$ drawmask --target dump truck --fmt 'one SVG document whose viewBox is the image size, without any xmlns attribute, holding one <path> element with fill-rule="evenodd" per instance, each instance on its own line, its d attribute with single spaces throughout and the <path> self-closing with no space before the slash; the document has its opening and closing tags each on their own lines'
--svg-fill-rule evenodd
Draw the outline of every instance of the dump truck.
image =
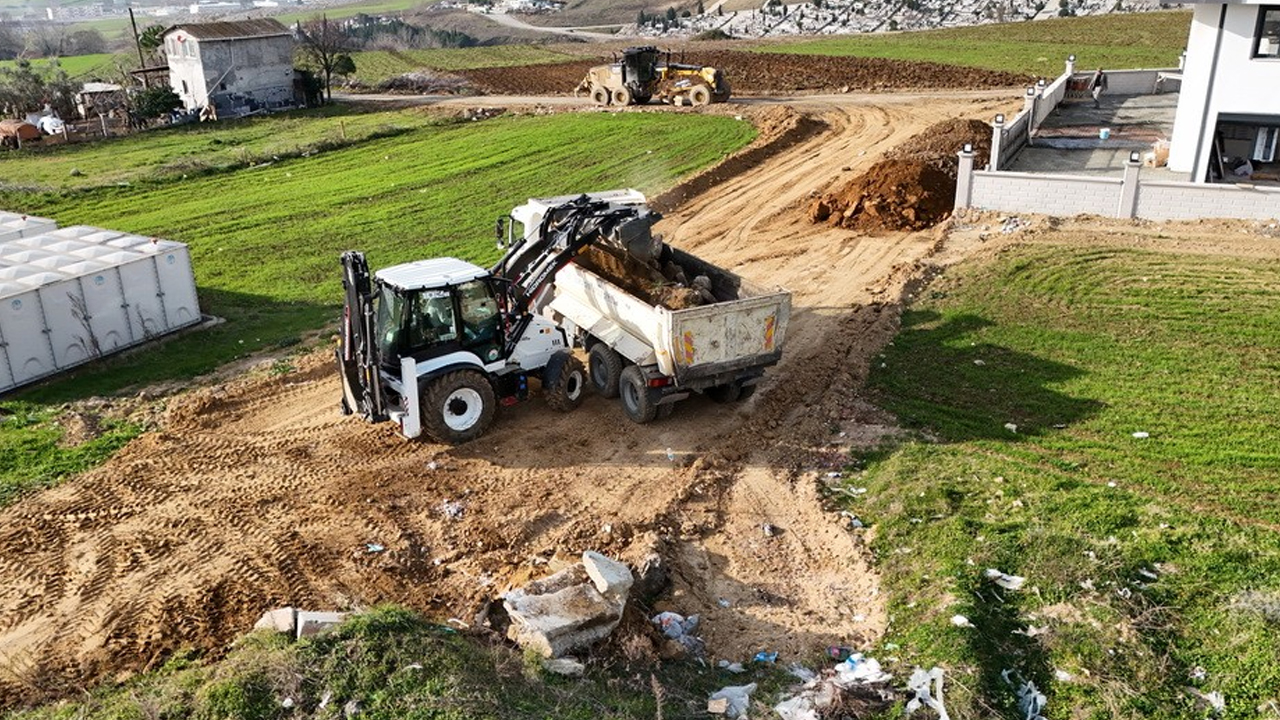
<svg viewBox="0 0 1280 720">
<path fill-rule="evenodd" d="M 490 270 L 452 257 L 420 260 L 370 272 L 364 254 L 351 250 L 341 256 L 345 302 L 336 354 L 342 385 L 341 409 L 372 422 L 392 421 L 410 439 L 426 435 L 451 444 L 479 438 L 493 420 L 497 405 L 510 405 L 533 397 L 531 379 L 537 380 L 549 407 L 568 412 L 580 406 L 589 383 L 607 397 L 620 396 L 628 418 L 643 424 L 669 413 L 673 404 L 699 391 L 725 403 L 749 396 L 767 368 L 779 360 L 790 307 L 790 295 L 753 288 L 736 276 L 668 246 L 651 230 L 660 215 L 649 209 L 641 192 L 621 190 L 531 200 L 499 219 L 496 236 L 505 254 Z M 593 248 L 638 262 L 678 262 L 705 279 L 710 304 L 673 311 L 649 302 L 574 264 L 575 258 Z M 586 350 L 590 370 L 573 352 Z"/>
<path fill-rule="evenodd" d="M 673 104 L 700 106 L 715 102 L 726 102 L 731 96 L 731 88 L 723 72 L 717 68 L 693 64 L 672 62 L 670 52 L 662 53 L 654 46 L 626 48 L 616 62 L 591 68 L 575 90 L 575 94 L 586 93 L 595 104 L 622 106 L 647 103 L 654 99 Z"/>
</svg>

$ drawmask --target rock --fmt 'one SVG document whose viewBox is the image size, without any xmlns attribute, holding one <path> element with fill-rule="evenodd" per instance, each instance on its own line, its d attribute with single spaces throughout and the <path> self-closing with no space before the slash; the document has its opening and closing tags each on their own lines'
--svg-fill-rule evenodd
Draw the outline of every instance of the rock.
<svg viewBox="0 0 1280 720">
<path fill-rule="evenodd" d="M 581 662 L 573 658 L 565 657 L 565 658 L 543 659 L 542 664 L 543 668 L 549 672 L 563 676 L 574 677 L 582 677 L 585 671 L 585 665 Z"/>
<path fill-rule="evenodd" d="M 638 566 L 635 582 L 632 589 L 635 597 L 643 603 L 650 603 L 664 592 L 669 584 L 670 580 L 661 556 L 655 552 L 645 556 Z"/>
<path fill-rule="evenodd" d="M 297 611 L 292 606 L 268 611 L 254 624 L 253 630 L 266 629 L 281 633 L 295 634 Z"/>
<path fill-rule="evenodd" d="M 727 713 L 729 704 L 729 700 L 723 697 L 714 699 L 708 701 L 707 712 L 711 714 L 723 715 Z"/>
<path fill-rule="evenodd" d="M 621 603 L 625 603 L 626 598 L 634 582 L 633 576 L 629 568 L 624 564 L 608 558 L 597 552 L 588 551 L 583 553 L 582 562 L 586 572 L 600 593 Z"/>
<path fill-rule="evenodd" d="M 316 635 L 329 630 L 343 622 L 349 614 L 344 612 L 296 611 L 296 635 L 297 639 Z"/>
<path fill-rule="evenodd" d="M 634 581 L 629 569 L 623 564 L 596 553 L 584 553 L 583 561 L 506 594 L 502 605 L 512 621 L 506 635 L 522 646 L 549 658 L 557 658 L 574 649 L 586 647 L 608 636 L 620 622 L 628 593 Z"/>
</svg>

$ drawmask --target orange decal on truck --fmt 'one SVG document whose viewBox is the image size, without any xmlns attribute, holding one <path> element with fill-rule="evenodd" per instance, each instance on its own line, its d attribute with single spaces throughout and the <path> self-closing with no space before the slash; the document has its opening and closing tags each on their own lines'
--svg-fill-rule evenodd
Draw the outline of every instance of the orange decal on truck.
<svg viewBox="0 0 1280 720">
<path fill-rule="evenodd" d="M 774 344 L 774 340 L 776 325 L 776 316 L 772 315 L 765 319 L 764 346 L 765 351 L 772 351 Z"/>
<path fill-rule="evenodd" d="M 685 331 L 683 335 L 683 343 L 684 357 L 686 364 L 690 365 L 694 362 L 695 352 L 693 332 L 689 331 Z"/>
</svg>

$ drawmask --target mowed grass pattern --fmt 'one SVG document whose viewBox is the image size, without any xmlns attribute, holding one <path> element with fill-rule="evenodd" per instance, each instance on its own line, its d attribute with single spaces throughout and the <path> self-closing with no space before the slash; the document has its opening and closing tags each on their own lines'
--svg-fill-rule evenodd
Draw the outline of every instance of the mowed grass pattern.
<svg viewBox="0 0 1280 720">
<path fill-rule="evenodd" d="M 1047 242 L 1017 247 L 995 259 L 963 267 L 929 289 L 903 319 L 903 330 L 877 364 L 870 383 L 880 400 L 921 437 L 858 457 L 851 483 L 869 490 L 848 506 L 878 528 L 873 546 L 893 601 L 894 628 L 884 640 L 900 645 L 905 664 L 944 665 L 955 681 L 947 687 L 952 716 L 971 717 L 1015 709 L 1015 693 L 1001 675 L 1009 668 L 1049 695 L 1049 716 L 1204 718 L 1188 688 L 1224 694 L 1229 717 L 1257 717 L 1258 707 L 1280 699 L 1280 448 L 1275 441 L 1274 419 L 1280 415 L 1280 309 L 1280 262 L 1103 245 L 1082 239 L 1084 247 Z M 1027 577 L 1026 589 L 1003 591 L 982 576 L 987 567 Z M 974 628 L 953 627 L 953 614 L 967 616 Z"/>
<path fill-rule="evenodd" d="M 1180 54 L 1186 46 L 1190 25 L 1190 13 L 1185 11 L 1156 12 L 1067 18 L 900 33 L 838 36 L 808 41 L 792 41 L 760 46 L 754 49 L 765 52 L 839 56 L 869 57 L 936 62 L 1049 77 L 1061 74 L 1067 56 L 1077 55 L 1077 69 L 1177 68 Z"/>
</svg>

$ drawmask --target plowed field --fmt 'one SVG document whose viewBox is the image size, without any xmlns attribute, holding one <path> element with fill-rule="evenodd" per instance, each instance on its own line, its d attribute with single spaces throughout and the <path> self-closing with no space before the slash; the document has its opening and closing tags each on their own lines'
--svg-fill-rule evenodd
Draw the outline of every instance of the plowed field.
<svg viewBox="0 0 1280 720">
<path fill-rule="evenodd" d="M 851 92 L 877 92 L 913 89 L 980 89 L 1018 86 L 1026 81 L 1018 74 L 925 62 L 864 58 L 849 58 L 755 53 L 721 50 L 692 53 L 685 60 L 723 69 L 736 93 L 783 93 L 847 89 Z M 588 60 L 555 64 L 469 70 L 458 73 L 486 92 L 505 94 L 545 94 L 570 93 L 590 68 L 601 61 Z"/>
<path fill-rule="evenodd" d="M 711 655 L 743 661 L 765 647 L 790 660 L 830 643 L 867 647 L 886 627 L 886 608 L 859 534 L 821 508 L 817 484 L 825 470 L 843 464 L 848 443 L 882 433 L 884 420 L 857 397 L 868 362 L 896 329 L 899 297 L 940 243 L 932 232 L 868 235 L 809 223 L 805 210 L 811 197 L 868 166 L 880 153 L 944 117 L 990 115 L 998 100 L 888 95 L 815 99 L 800 105 L 805 123 L 766 118 L 769 127 L 804 129 L 790 138 L 762 136 L 777 152 L 758 154 L 737 173 L 686 198 L 659 226 L 670 242 L 762 283 L 795 291 L 786 355 L 756 396 L 738 406 L 718 406 L 697 397 L 681 405 L 670 419 L 641 427 L 628 422 L 617 403 L 593 396 L 575 413 L 555 414 L 538 401 L 502 410 L 486 437 L 458 448 L 400 441 L 388 425 L 372 426 L 337 412 L 339 389 L 326 352 L 304 360 L 298 371 L 278 378 L 260 374 L 173 400 L 162 429 L 140 437 L 104 466 L 0 511 L 0 698 L 13 703 L 66 693 L 75 684 L 153 666 L 181 646 L 217 650 L 248 629 L 263 610 L 283 605 L 329 610 L 392 601 L 468 622 L 481 602 L 591 548 L 634 561 L 655 550 L 668 560 L 675 587 L 665 606 L 701 615 Z M 767 522 L 782 532 L 769 538 L 760 529 Z M 444 502 L 460 503 L 462 513 L 446 512 Z"/>
</svg>

